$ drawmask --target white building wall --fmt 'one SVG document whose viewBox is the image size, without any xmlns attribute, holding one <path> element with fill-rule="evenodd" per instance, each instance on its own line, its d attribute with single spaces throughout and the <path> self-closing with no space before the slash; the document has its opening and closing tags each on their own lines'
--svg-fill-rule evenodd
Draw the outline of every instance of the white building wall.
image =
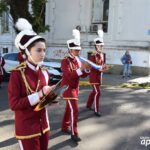
<svg viewBox="0 0 150 150">
<path fill-rule="evenodd" d="M 142 42 L 141 46 L 147 46 L 148 43 L 142 43 L 143 42 L 148 42 L 149 40 L 148 29 L 149 31 L 150 25 L 150 17 L 148 11 L 149 13 L 150 5 L 150 1 L 148 0 L 129 0 L 123 1 L 125 0 L 119 0 L 119 2 L 115 7 L 115 14 L 113 24 L 115 24 L 114 29 L 116 34 L 115 35 L 114 40 L 123 41 L 133 42 L 133 43 L 135 47 L 137 45 L 138 47 L 138 43 L 134 43 L 135 42 Z"/>
<path fill-rule="evenodd" d="M 49 21 L 48 24 L 50 24 L 50 33 L 48 34 L 49 40 L 48 42 L 54 44 L 65 44 L 67 39 L 73 38 L 72 37 L 72 29 L 79 25 L 84 27 L 86 31 L 86 29 L 90 24 L 91 13 L 88 12 L 91 11 L 91 1 L 89 0 L 75 0 L 77 1 L 69 0 L 49 0 L 47 7 L 47 20 Z"/>
<path fill-rule="evenodd" d="M 104 40 L 105 44 L 104 51 L 106 54 L 106 59 L 109 64 L 121 65 L 120 58 L 124 53 L 125 49 L 129 49 L 133 59 L 133 66 L 136 66 L 145 68 L 150 67 L 150 49 L 149 51 L 150 43 L 150 17 L 149 13 L 150 7 L 150 0 L 109 0 L 109 13 L 108 28 L 108 32 L 104 34 Z M 67 52 L 67 48 L 66 41 L 72 38 L 72 31 L 77 25 L 81 26 L 81 40 L 82 48 L 81 55 L 87 58 L 87 52 L 95 49 L 92 44 L 93 40 L 97 37 L 96 33 L 91 33 L 90 29 L 93 19 L 93 0 L 48 0 L 46 8 L 46 24 L 50 24 L 50 31 L 43 35 L 47 38 L 47 43 L 48 47 L 47 56 L 53 59 L 62 59 Z M 0 34 L 0 51 L 2 51 L 2 48 L 6 46 L 9 48 L 9 51 L 16 51 L 14 44 L 15 33 L 12 30 L 12 25 L 10 28 L 10 33 Z M 98 11 L 102 13 L 102 10 Z"/>
<path fill-rule="evenodd" d="M 0 16 L 0 53 L 3 53 L 4 49 L 6 49 L 7 47 L 8 51 L 9 52 L 16 51 L 16 49 L 14 45 L 14 41 L 16 34 L 13 28 L 12 18 L 10 16 L 9 19 L 8 25 L 9 31 L 3 33 L 3 24 L 2 22 L 3 20 Z"/>
<path fill-rule="evenodd" d="M 149 44 L 150 35 L 147 34 L 150 28 L 150 17 L 149 13 L 150 7 L 150 0 L 110 0 L 109 7 L 109 15 L 108 32 L 104 34 L 105 49 L 104 50 L 106 54 L 107 63 L 121 65 L 120 59 L 126 49 L 129 49 L 133 59 L 133 66 L 149 67 L 149 56 L 150 54 L 148 49 L 150 42 Z M 78 25 L 82 26 L 81 33 L 81 41 L 83 50 L 80 54 L 87 58 L 87 52 L 94 49 L 94 46 L 89 45 L 93 39 L 97 37 L 96 33 L 90 33 L 89 30 L 92 20 L 92 9 L 93 5 L 92 0 L 75 0 L 77 1 L 71 0 L 49 0 L 47 10 L 49 13 L 47 17 L 51 26 L 51 30 L 48 34 L 48 44 L 50 49 L 48 53 L 49 57 L 60 59 L 64 57 L 63 54 L 65 55 L 67 51 L 66 41 L 72 38 L 72 30 Z"/>
</svg>

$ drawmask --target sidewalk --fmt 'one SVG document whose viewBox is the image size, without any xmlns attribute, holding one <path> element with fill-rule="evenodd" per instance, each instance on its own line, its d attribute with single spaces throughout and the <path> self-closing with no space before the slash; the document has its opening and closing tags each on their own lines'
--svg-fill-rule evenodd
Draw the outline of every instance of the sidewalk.
<svg viewBox="0 0 150 150">
<path fill-rule="evenodd" d="M 149 77 L 148 76 L 146 77 L 133 76 L 130 78 L 123 79 L 121 75 L 107 74 L 103 74 L 103 77 L 102 86 L 112 86 L 116 87 L 120 86 L 125 83 L 130 82 L 141 82 L 139 81 L 145 82 L 147 81 Z M 88 78 L 81 78 L 81 81 L 87 81 L 88 83 Z"/>
<path fill-rule="evenodd" d="M 131 76 L 131 78 L 128 78 L 124 79 L 123 80 L 122 75 L 107 74 L 104 74 L 103 77 L 103 85 L 115 86 L 119 86 L 123 84 L 123 83 L 132 82 L 139 82 L 138 78 L 139 79 L 140 77 L 141 81 L 146 82 L 146 81 L 148 77 L 143 77 L 135 76 Z"/>
</svg>

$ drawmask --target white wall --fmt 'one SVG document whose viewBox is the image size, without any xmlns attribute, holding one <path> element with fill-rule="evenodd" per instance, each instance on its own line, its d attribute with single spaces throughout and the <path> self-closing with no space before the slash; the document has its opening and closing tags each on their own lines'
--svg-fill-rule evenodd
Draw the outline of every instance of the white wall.
<svg viewBox="0 0 150 150">
<path fill-rule="evenodd" d="M 133 62 L 132 66 L 148 67 L 149 59 L 148 55 L 149 57 L 149 55 L 147 51 L 134 51 L 130 50 L 130 54 L 132 58 L 132 62 Z M 117 50 L 105 50 L 106 54 L 106 62 L 109 64 L 115 64 L 119 65 L 120 64 L 121 66 L 121 60 L 120 60 L 123 55 L 124 55 L 125 51 L 125 49 L 123 50 L 119 50 L 115 49 Z"/>
<path fill-rule="evenodd" d="M 130 49 L 129 49 L 131 57 L 132 57 L 132 62 L 133 62 L 132 66 L 149 67 L 150 67 L 150 52 L 143 50 L 141 52 L 140 48 L 139 50 L 132 49 L 134 50 Z M 114 49 L 105 47 L 103 51 L 105 54 L 106 52 L 106 60 L 107 64 L 122 65 L 120 60 L 121 58 L 124 54 L 126 49 Z M 47 51 L 47 55 L 46 56 L 52 59 L 62 59 L 66 56 L 68 51 L 67 47 L 48 47 Z M 83 47 L 80 53 L 80 55 L 86 58 L 89 51 L 93 51 L 94 49 L 94 47 L 90 49 L 89 48 L 85 48 Z"/>
<path fill-rule="evenodd" d="M 72 35 L 72 29 L 79 25 L 83 26 L 86 28 L 89 26 L 91 17 L 91 1 L 89 0 L 60 0 L 49 0 L 49 2 L 47 8 L 47 17 L 46 17 L 49 22 L 50 26 L 50 32 L 48 35 L 49 43 L 57 43 L 55 44 L 65 43 L 66 41 L 67 40 L 73 38 Z"/>
<path fill-rule="evenodd" d="M 150 35 L 148 35 L 148 31 L 150 28 L 150 17 L 149 13 L 150 7 L 150 0 L 110 0 L 109 14 L 109 18 L 108 33 L 105 34 L 104 38 L 105 42 L 114 45 L 118 46 L 116 45 L 143 46 L 148 46 L 149 44 L 148 42 L 150 38 Z M 96 34 L 91 34 L 89 31 L 90 26 L 92 22 L 92 9 L 93 5 L 92 0 L 56 0 L 49 0 L 49 2 L 47 6 L 47 21 L 50 25 L 51 30 L 49 34 L 48 35 L 49 43 L 60 44 L 64 43 L 65 42 L 70 38 L 72 38 L 72 29 L 76 27 L 77 25 L 81 25 L 85 29 L 86 33 L 81 35 L 85 37 L 85 34 L 87 34 L 87 40 L 92 37 L 94 38 Z"/>
<path fill-rule="evenodd" d="M 150 30 L 150 17 L 149 13 L 150 7 L 150 0 L 110 0 L 108 32 L 104 34 L 105 49 L 107 56 L 107 62 L 111 64 L 121 64 L 120 59 L 121 55 L 123 54 L 125 49 L 128 48 L 133 56 L 133 65 L 136 66 L 146 67 L 149 66 L 149 60 L 150 56 L 148 48 L 150 45 L 150 35 L 148 35 L 148 30 Z M 48 56 L 53 59 L 62 59 L 67 52 L 67 48 L 66 41 L 72 38 L 72 29 L 79 25 L 85 29 L 81 34 L 81 42 L 83 49 L 81 53 L 84 57 L 87 57 L 87 52 L 94 49 L 94 45 L 92 48 L 89 43 L 97 37 L 96 33 L 90 33 L 89 29 L 92 22 L 92 14 L 93 0 L 48 0 L 46 12 L 46 24 L 50 24 L 50 32 L 46 32 L 46 36 L 48 45 L 47 57 Z M 14 41 L 15 35 L 11 30 L 11 33 L 7 33 L 0 36 L 0 51 L 3 46 L 8 46 L 10 51 L 16 50 L 14 46 Z"/>
<path fill-rule="evenodd" d="M 120 0 L 120 1 L 116 7 L 115 16 L 116 16 L 114 21 L 115 25 L 115 29 L 116 33 L 115 38 L 116 36 L 116 40 L 124 40 L 131 41 L 129 40 L 138 41 L 149 41 L 148 30 L 149 28 L 150 30 L 150 17 L 149 13 L 150 7 L 150 0 Z"/>
<path fill-rule="evenodd" d="M 150 28 L 150 17 L 149 13 L 150 7 L 150 0 L 110 0 L 108 32 L 104 34 L 105 50 L 107 57 L 107 62 L 111 64 L 121 64 L 120 59 L 124 52 L 126 48 L 128 48 L 133 58 L 133 66 L 148 67 L 149 65 L 149 57 L 150 55 L 148 51 L 149 43 L 150 39 L 150 35 L 148 35 L 148 31 Z M 85 31 L 81 33 L 81 41 L 83 49 L 81 53 L 84 57 L 87 57 L 87 52 L 91 50 L 91 46 L 90 47 L 89 42 L 95 40 L 93 39 L 97 37 L 96 33 L 90 33 L 89 30 L 92 20 L 92 0 L 49 0 L 47 14 L 48 14 L 47 19 L 51 26 L 51 30 L 48 34 L 48 41 L 49 49 L 52 49 L 48 53 L 49 57 L 58 59 L 62 59 L 67 50 L 66 41 L 72 38 L 72 29 L 79 25 L 85 27 Z"/>
</svg>

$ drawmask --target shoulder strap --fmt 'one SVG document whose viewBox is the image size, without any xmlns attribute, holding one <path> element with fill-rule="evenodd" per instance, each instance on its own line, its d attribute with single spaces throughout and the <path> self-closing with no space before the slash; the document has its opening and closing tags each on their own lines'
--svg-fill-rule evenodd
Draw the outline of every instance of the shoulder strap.
<svg viewBox="0 0 150 150">
<path fill-rule="evenodd" d="M 25 85 L 27 94 L 28 95 L 38 90 L 39 85 L 40 81 L 39 79 L 37 85 L 37 86 L 35 91 L 32 90 L 27 80 L 24 72 L 27 65 L 26 62 L 24 62 L 20 64 L 15 68 L 11 70 L 18 70 L 21 74 L 21 76 Z"/>
<path fill-rule="evenodd" d="M 65 58 L 68 60 L 71 71 L 73 71 L 73 66 L 69 58 L 70 57 Z"/>
<path fill-rule="evenodd" d="M 48 70 L 48 67 L 43 66 L 42 65 L 41 70 Z"/>
<path fill-rule="evenodd" d="M 40 80 L 38 80 L 37 86 L 35 91 L 32 90 L 28 82 L 27 81 L 24 71 L 24 69 L 22 69 L 20 70 L 21 74 L 21 75 L 25 84 L 26 90 L 26 91 L 28 95 L 32 93 L 37 92 L 40 82 Z"/>
<path fill-rule="evenodd" d="M 91 55 L 94 56 L 96 55 L 96 52 L 94 51 L 92 51 Z"/>
<path fill-rule="evenodd" d="M 20 70 L 26 68 L 26 64 L 27 66 L 26 62 L 23 62 L 16 67 L 11 70 L 11 71 L 16 70 Z"/>
</svg>

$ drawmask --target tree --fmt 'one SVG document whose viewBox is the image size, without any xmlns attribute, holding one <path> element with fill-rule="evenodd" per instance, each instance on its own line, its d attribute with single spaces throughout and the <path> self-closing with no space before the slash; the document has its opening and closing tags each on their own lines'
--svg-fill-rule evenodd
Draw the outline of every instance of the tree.
<svg viewBox="0 0 150 150">
<path fill-rule="evenodd" d="M 47 25 L 45 25 L 45 8 L 47 1 L 48 0 L 0 0 L 0 14 L 9 10 L 9 12 L 11 15 L 13 19 L 14 25 L 18 18 L 25 18 L 32 24 L 33 28 L 33 30 L 37 32 L 37 33 L 42 32 L 49 31 L 49 26 Z M 31 9 L 29 11 L 29 7 L 33 9 Z"/>
</svg>

